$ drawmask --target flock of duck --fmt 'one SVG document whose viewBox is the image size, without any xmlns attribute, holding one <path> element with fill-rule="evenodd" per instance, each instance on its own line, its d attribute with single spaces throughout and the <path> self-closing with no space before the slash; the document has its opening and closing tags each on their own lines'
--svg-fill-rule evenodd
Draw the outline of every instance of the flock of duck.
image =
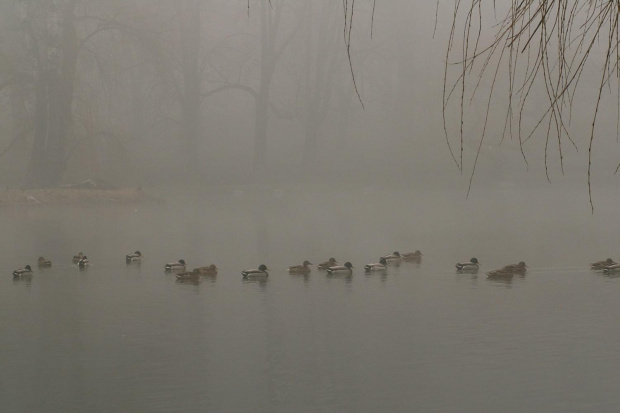
<svg viewBox="0 0 620 413">
<path fill-rule="evenodd" d="M 421 263 L 422 253 L 417 249 L 415 252 L 401 254 L 397 251 L 380 257 L 379 262 L 364 265 L 365 272 L 370 273 L 386 272 L 389 265 L 398 265 L 402 262 Z M 177 261 L 165 264 L 164 268 L 165 272 L 174 272 L 178 279 L 189 279 L 198 278 L 202 275 L 212 276 L 217 275 L 218 268 L 214 264 L 197 268 L 187 271 L 187 264 L 182 258 Z M 522 261 L 517 264 L 513 264 L 485 273 L 490 278 L 508 278 L 517 275 L 525 275 L 527 268 L 526 263 Z M 329 258 L 328 260 L 317 265 L 318 270 L 325 271 L 329 274 L 352 274 L 354 268 L 350 261 L 340 265 L 335 258 Z M 590 268 L 608 273 L 620 271 L 620 264 L 609 258 L 608 259 L 590 264 Z M 466 262 L 460 262 L 455 265 L 457 273 L 478 273 L 480 264 L 477 258 L 472 258 Z M 244 278 L 268 277 L 270 270 L 262 263 L 258 268 L 243 270 L 241 273 Z M 303 264 L 288 267 L 288 272 L 292 274 L 310 274 L 312 263 L 306 260 Z M 86 268 L 90 263 L 87 256 L 80 252 L 72 258 L 72 262 L 80 268 Z M 143 255 L 139 250 L 133 253 L 126 255 L 125 260 L 127 264 L 138 263 L 142 261 Z M 17 278 L 33 274 L 33 270 L 29 264 L 12 272 L 13 276 Z M 39 268 L 52 267 L 52 261 L 39 256 L 37 263 Z"/>
</svg>

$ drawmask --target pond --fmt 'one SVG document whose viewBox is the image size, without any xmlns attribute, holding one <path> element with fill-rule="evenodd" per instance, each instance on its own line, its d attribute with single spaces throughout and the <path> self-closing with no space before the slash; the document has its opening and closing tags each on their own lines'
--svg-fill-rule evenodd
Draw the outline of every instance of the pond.
<svg viewBox="0 0 620 413">
<path fill-rule="evenodd" d="M 573 202 L 575 192 L 513 189 L 466 198 L 459 192 L 371 187 L 347 188 L 207 188 L 168 196 L 164 205 L 6 208 L 0 213 L 1 246 L 0 311 L 0 399 L 6 412 L 130 411 L 159 412 L 314 412 L 615 411 L 620 403 L 619 347 L 620 279 L 589 270 L 588 263 L 609 257 L 620 259 L 616 227 L 617 196 L 602 200 L 593 216 L 586 202 Z M 307 259 L 316 264 L 332 256 L 355 266 L 352 276 L 330 276 L 313 268 L 309 275 L 289 275 L 286 268 Z M 424 255 L 421 263 L 391 266 L 386 274 L 364 274 L 363 265 L 393 251 L 408 252 L 420 249 Z M 164 264 L 182 258 L 191 268 L 215 263 L 219 269 L 217 277 L 201 277 L 197 282 L 179 282 L 173 274 L 164 272 Z M 529 265 L 528 274 L 507 280 L 489 280 L 484 272 L 523 260 Z M 479 274 L 456 274 L 453 264 L 476 256 L 482 264 Z M 265 263 L 271 270 L 266 280 L 243 280 L 241 271 Z M 91 267 L 80 271 L 70 260 L 80 250 L 90 257 Z M 36 272 L 30 277 L 14 280 L 10 271 L 30 263 Z M 139 249 L 144 255 L 142 264 L 125 265 L 124 255 Z M 41 255 L 54 261 L 52 268 L 36 269 L 36 258 Z"/>
</svg>

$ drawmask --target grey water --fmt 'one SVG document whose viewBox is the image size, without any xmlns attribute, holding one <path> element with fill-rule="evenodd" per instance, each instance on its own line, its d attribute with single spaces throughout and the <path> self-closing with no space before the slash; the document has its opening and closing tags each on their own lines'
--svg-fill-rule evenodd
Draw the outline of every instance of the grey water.
<svg viewBox="0 0 620 413">
<path fill-rule="evenodd" d="M 588 270 L 588 263 L 609 257 L 620 259 L 619 236 L 616 230 L 618 195 L 606 195 L 598 200 L 596 214 L 590 214 L 583 188 L 556 191 L 512 188 L 479 193 L 466 200 L 462 192 L 372 187 L 338 188 L 262 187 L 206 188 L 183 194 L 160 193 L 167 201 L 157 205 L 7 208 L 0 213 L 0 332 L 0 404 L 5 412 L 462 412 L 479 411 L 612 412 L 620 403 L 620 330 L 618 326 L 620 279 Z M 352 275 L 331 277 L 314 269 L 308 276 L 287 274 L 286 268 L 307 259 L 316 264 L 333 256 L 356 266 Z M 423 262 L 391 267 L 386 274 L 364 275 L 363 266 L 392 251 L 408 252 L 421 249 Z M 220 273 L 191 284 L 163 271 L 164 263 L 184 258 L 191 268 L 216 263 Z M 527 275 L 500 282 L 487 279 L 485 271 L 523 260 L 530 266 Z M 455 274 L 453 264 L 476 256 L 482 264 L 479 274 Z M 271 270 L 267 280 L 243 280 L 240 271 L 265 263 Z M 29 263 L 36 270 L 32 276 L 14 281 L 10 271 Z M 91 259 L 91 267 L 79 271 L 70 258 L 81 250 Z M 124 255 L 139 249 L 145 257 L 141 264 L 125 265 Z M 34 264 L 40 254 L 54 261 L 51 269 L 38 269 Z"/>
</svg>

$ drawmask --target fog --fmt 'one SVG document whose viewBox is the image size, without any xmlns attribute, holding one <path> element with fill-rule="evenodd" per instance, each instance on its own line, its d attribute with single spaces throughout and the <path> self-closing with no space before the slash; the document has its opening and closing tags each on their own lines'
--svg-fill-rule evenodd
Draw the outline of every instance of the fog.
<svg viewBox="0 0 620 413">
<path fill-rule="evenodd" d="M 588 183 L 588 147 L 601 73 L 595 63 L 584 68 L 566 120 L 574 143 L 562 141 L 562 170 L 556 134 L 536 125 L 550 104 L 539 80 L 521 116 L 509 121 L 509 75 L 502 68 L 495 81 L 472 68 L 460 99 L 461 53 L 456 45 L 448 54 L 454 2 L 398 0 L 354 3 L 329 0 L 59 0 L 0 1 L 0 185 L 9 193 L 54 188 L 94 179 L 117 188 L 138 188 L 150 198 L 145 203 L 62 204 L 0 205 L 0 263 L 7 276 L 0 279 L 0 301 L 8 303 L 0 321 L 7 338 L 0 340 L 0 353 L 14 355 L 1 378 L 0 399 L 15 411 L 82 411 L 107 405 L 125 411 L 408 411 L 419 402 L 424 411 L 494 411 L 527 399 L 532 411 L 566 411 L 563 400 L 601 410 L 600 399 L 617 406 L 613 350 L 618 338 L 607 328 L 617 310 L 616 278 L 588 272 L 590 262 L 618 256 L 616 170 L 619 160 L 616 83 L 602 94 L 592 154 L 592 214 Z M 351 276 L 329 278 L 319 271 L 298 278 L 285 270 L 308 259 L 316 264 L 333 256 L 356 267 Z M 363 265 L 393 251 L 410 252 L 421 249 L 423 262 L 395 267 L 381 276 L 363 275 Z M 216 263 L 219 276 L 185 284 L 162 270 L 165 262 L 186 259 L 189 269 Z M 529 275 L 504 282 L 489 281 L 483 272 L 525 260 Z M 40 254 L 54 261 L 52 268 L 10 281 L 9 271 L 34 262 Z M 455 276 L 454 263 L 472 258 L 481 259 L 481 275 Z M 269 266 L 269 280 L 242 282 L 241 269 Z M 497 9 L 484 10 L 481 20 L 491 28 L 509 2 L 498 2 Z M 88 255 L 93 266 L 80 272 L 69 259 L 80 250 Z M 124 265 L 123 256 L 138 249 L 146 256 L 140 265 Z M 583 378 L 573 365 L 576 361 L 599 374 Z M 481 32 L 480 45 L 493 41 L 493 30 Z M 580 357 L 594 345 L 604 356 Z M 592 53 L 594 61 L 603 53 L 597 44 Z"/>
<path fill-rule="evenodd" d="M 3 20 L 2 120 L 5 127 L 0 135 L 2 155 L 0 184 L 12 187 L 48 187 L 96 177 L 120 186 L 182 185 L 193 183 L 215 185 L 266 182 L 339 182 L 365 184 L 373 182 L 467 189 L 482 132 L 491 81 L 485 77 L 464 105 L 463 167 L 461 172 L 452 159 L 447 141 L 459 159 L 460 106 L 455 98 L 446 107 L 446 133 L 442 116 L 445 60 L 453 6 L 442 3 L 394 1 L 374 7 L 372 2 L 357 3 L 354 20 L 346 20 L 341 6 L 327 1 L 297 2 L 214 2 L 88 1 L 43 3 L 27 2 L 4 2 L 0 16 Z M 505 134 L 506 89 L 498 86 L 476 168 L 474 187 L 489 187 L 510 181 L 540 184 L 546 181 L 544 155 L 548 139 L 543 127 L 523 147 L 525 162 L 515 133 Z M 557 148 L 552 146 L 546 153 L 551 181 L 582 183 L 587 160 L 587 145 L 595 93 L 589 93 L 588 84 L 595 84 L 595 68 L 583 75 L 584 92 L 575 101 L 570 124 L 575 147 L 567 143 L 563 148 L 564 176 L 559 166 Z M 616 132 L 615 109 L 601 109 L 598 133 L 605 144 L 593 146 L 596 169 L 594 186 L 611 180 L 619 149 L 613 143 Z M 524 112 L 526 136 L 548 103 L 541 94 Z M 449 56 L 447 90 L 458 80 L 458 54 Z M 352 21 L 349 62 L 344 31 L 347 21 Z M 490 41 L 492 32 L 485 31 L 480 42 Z M 467 91 L 474 91 L 475 77 L 467 82 Z M 484 21 L 492 23 L 495 15 L 485 12 Z M 499 83 L 507 81 L 503 71 L 499 72 Z"/>
</svg>

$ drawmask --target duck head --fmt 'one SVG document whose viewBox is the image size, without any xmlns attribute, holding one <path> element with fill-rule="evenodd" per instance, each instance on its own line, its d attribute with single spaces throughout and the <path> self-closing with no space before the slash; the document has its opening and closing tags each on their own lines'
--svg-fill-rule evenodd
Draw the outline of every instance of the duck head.
<svg viewBox="0 0 620 413">
<path fill-rule="evenodd" d="M 386 258 L 382 257 L 381 257 L 379 262 L 384 265 L 387 265 L 387 261 Z"/>
<path fill-rule="evenodd" d="M 267 265 L 261 264 L 258 269 L 261 271 L 266 271 L 269 269 L 265 266 Z"/>
<path fill-rule="evenodd" d="M 32 271 L 30 265 L 26 265 L 25 268 L 26 270 L 31 271 Z"/>
<path fill-rule="evenodd" d="M 471 258 L 470 262 L 472 263 L 479 264 L 479 262 L 477 258 Z"/>
<path fill-rule="evenodd" d="M 306 266 L 313 265 L 312 263 L 306 260 L 303 262 L 303 266 Z"/>
<path fill-rule="evenodd" d="M 177 261 L 181 264 L 186 265 L 186 261 L 185 263 L 184 259 L 180 259 Z"/>
<path fill-rule="evenodd" d="M 343 265 L 346 267 L 350 269 L 354 268 L 351 263 L 352 262 L 347 262 Z"/>
</svg>

